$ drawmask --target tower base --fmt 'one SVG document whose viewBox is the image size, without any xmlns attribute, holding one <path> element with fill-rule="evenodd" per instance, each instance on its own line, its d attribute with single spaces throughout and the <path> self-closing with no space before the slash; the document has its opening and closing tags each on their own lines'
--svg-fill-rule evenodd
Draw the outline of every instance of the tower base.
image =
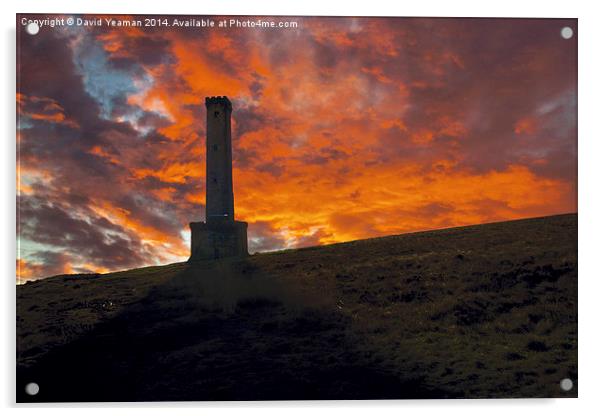
<svg viewBox="0 0 602 416">
<path fill-rule="evenodd" d="M 246 222 L 221 220 L 207 222 L 194 222 L 190 223 L 191 235 L 191 255 L 188 261 L 208 260 L 215 259 L 233 257 L 243 257 L 248 256 L 247 237 L 247 228 L 248 224 Z"/>
</svg>

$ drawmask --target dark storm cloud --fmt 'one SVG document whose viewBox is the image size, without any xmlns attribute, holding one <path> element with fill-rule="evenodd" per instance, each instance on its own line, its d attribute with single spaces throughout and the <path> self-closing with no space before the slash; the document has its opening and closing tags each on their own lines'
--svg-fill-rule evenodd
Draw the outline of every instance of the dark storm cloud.
<svg viewBox="0 0 602 416">
<path fill-rule="evenodd" d="M 35 261 L 35 268 L 41 272 L 48 276 L 56 275 L 64 273 L 68 268 L 73 258 L 64 252 L 48 251 L 36 251 L 31 256 Z"/>
<path fill-rule="evenodd" d="M 176 237 L 188 219 L 185 213 L 191 204 L 185 202 L 178 206 L 146 195 L 168 186 L 160 181 L 146 181 L 147 188 L 137 187 L 130 168 L 155 168 L 158 164 L 158 151 L 139 152 L 140 147 L 163 149 L 167 139 L 154 130 L 167 124 L 162 115 L 128 106 L 124 96 L 130 89 L 116 90 L 110 97 L 114 117 L 126 116 L 139 110 L 138 127 L 151 133 L 137 131 L 128 121 L 120 122 L 102 118 L 102 110 L 98 100 L 91 97 L 82 75 L 73 63 L 75 59 L 66 39 L 48 32 L 43 36 L 23 37 L 17 67 L 19 93 L 35 104 L 52 102 L 60 106 L 64 118 L 73 124 L 53 123 L 43 119 L 29 119 L 26 127 L 20 130 L 19 155 L 24 180 L 28 180 L 28 172 L 44 171 L 50 178 L 41 182 L 36 179 L 27 184 L 35 196 L 24 195 L 20 201 L 21 237 L 36 243 L 64 250 L 63 260 L 74 259 L 111 270 L 143 264 L 151 257 L 141 241 L 144 236 L 137 233 L 137 229 L 150 229 Z M 111 215 L 122 213 L 133 220 L 128 229 L 116 224 L 94 211 L 99 205 L 104 211 L 117 209 Z M 173 197 L 185 201 L 184 197 L 194 186 L 183 184 L 169 184 Z M 38 277 L 55 273 L 59 267 L 51 261 L 35 269 Z M 85 219 L 73 217 L 72 212 L 84 215 Z M 39 109 L 30 106 L 27 111 L 31 113 Z M 141 54 L 150 52 L 145 48 Z"/>
<path fill-rule="evenodd" d="M 314 41 L 313 46 L 314 60 L 317 66 L 326 70 L 331 69 L 336 66 L 338 61 L 340 58 L 340 52 L 335 45 Z M 346 58 L 350 58 L 347 55 Z"/>
<path fill-rule="evenodd" d="M 259 154 L 257 150 L 244 148 L 239 148 L 233 156 L 233 162 L 236 167 L 244 169 L 251 167 L 255 161 L 259 160 Z"/>
<path fill-rule="evenodd" d="M 135 37 L 127 37 L 119 39 L 122 43 L 121 47 L 129 52 L 128 56 L 111 56 L 109 60 L 111 64 L 118 68 L 133 70 L 140 70 L 140 64 L 145 65 L 154 66 L 165 63 L 175 63 L 175 59 L 171 53 L 170 49 L 171 43 L 168 39 L 156 36 L 139 36 Z"/>
<path fill-rule="evenodd" d="M 550 129 L 537 133 L 537 141 L 529 145 L 515 133 L 515 124 L 525 117 L 542 118 L 540 107 L 546 103 L 553 103 L 564 97 L 569 101 L 575 99 L 576 77 L 576 53 L 573 43 L 560 38 L 560 27 L 575 25 L 574 20 L 515 19 L 404 19 L 402 25 L 398 19 L 383 18 L 363 23 L 362 31 L 343 36 L 335 31 L 328 32 L 331 36 L 317 36 L 313 48 L 316 66 L 329 68 L 335 64 L 350 70 L 360 68 L 368 75 L 374 87 L 380 82 L 393 86 L 401 84 L 407 92 L 407 106 L 397 115 L 405 127 L 403 131 L 395 127 L 385 130 L 381 137 L 382 147 L 374 149 L 382 160 L 404 157 L 414 160 L 432 159 L 453 154 L 459 163 L 456 169 L 470 169 L 476 172 L 504 169 L 513 164 L 527 162 L 531 168 L 543 172 L 533 150 L 546 149 L 543 157 L 549 157 L 576 142 L 575 107 L 569 103 L 557 114 L 563 126 L 574 126 L 568 130 Z M 565 174 L 574 170 L 575 157 L 569 157 L 573 165 L 561 169 Z M 380 36 L 381 46 L 393 39 L 385 53 L 377 47 Z M 380 111 L 392 112 L 391 103 L 384 103 Z M 430 134 L 430 140 L 420 142 L 419 135 Z M 365 49 L 362 39 L 374 46 Z M 546 119 L 542 124 L 549 126 L 554 123 Z"/>
<path fill-rule="evenodd" d="M 247 133 L 260 130 L 265 126 L 267 122 L 271 122 L 268 115 L 267 115 L 260 109 L 255 106 L 237 106 L 235 113 L 233 116 L 236 122 L 235 136 L 239 138 Z"/>
<path fill-rule="evenodd" d="M 262 221 L 251 223 L 250 222 L 248 228 L 249 240 L 249 252 L 251 253 L 281 249 L 285 244 L 284 238 L 277 234 L 277 230 L 273 229 L 268 222 Z"/>
<path fill-rule="evenodd" d="M 261 98 L 262 93 L 264 86 L 266 82 L 266 78 L 256 72 L 252 74 L 253 78 L 253 82 L 251 83 L 249 87 L 251 92 L 254 97 Z"/>
<path fill-rule="evenodd" d="M 21 237 L 36 242 L 65 250 L 65 255 L 72 257 L 79 257 L 85 259 L 94 259 L 99 265 L 109 268 L 132 266 L 142 261 L 140 243 L 125 238 L 121 235 L 128 235 L 128 231 L 110 223 L 98 219 L 93 223 L 74 217 L 67 212 L 70 208 L 56 205 L 52 205 L 34 197 L 21 196 L 18 202 L 21 221 L 19 225 Z M 56 263 L 50 265 L 56 268 Z M 101 226 L 109 226 L 105 228 Z"/>
<path fill-rule="evenodd" d="M 576 71 L 574 47 L 559 36 L 560 28 L 575 22 L 526 19 L 514 19 L 511 25 L 504 19 L 483 19 L 464 21 L 448 19 L 445 24 L 423 27 L 415 21 L 412 29 L 431 59 L 424 59 L 424 55 L 409 54 L 409 66 L 415 69 L 415 76 L 404 80 L 411 86 L 418 81 L 423 81 L 426 73 L 428 83 L 437 87 L 424 87 L 419 84 L 410 88 L 411 107 L 403 118 L 410 131 L 427 125 L 442 129 L 450 119 L 460 122 L 467 130 L 457 138 L 460 166 L 480 171 L 500 169 L 524 159 L 525 143 L 515 132 L 515 124 L 524 117 L 539 118 L 538 109 L 546 103 L 552 103 L 572 91 L 573 98 L 576 85 Z M 553 130 L 539 135 L 534 147 L 547 150 L 544 157 L 569 143 L 576 143 L 575 128 L 560 137 Z M 570 118 L 575 109 L 568 104 L 561 112 Z M 426 36 L 425 30 L 429 30 L 430 36 Z"/>
<path fill-rule="evenodd" d="M 263 173 L 267 173 L 271 175 L 276 178 L 282 175 L 286 169 L 283 160 L 280 158 L 274 158 L 273 160 L 257 165 L 255 169 L 259 172 Z"/>
<path fill-rule="evenodd" d="M 153 131 L 167 126 L 172 123 L 164 116 L 155 112 L 143 111 L 141 116 L 137 121 L 137 123 L 140 127 L 149 129 Z"/>
<path fill-rule="evenodd" d="M 305 164 L 324 165 L 333 161 L 346 159 L 350 156 L 341 150 L 334 148 L 323 147 L 319 149 L 312 153 L 307 153 L 297 157 L 297 160 Z"/>
<path fill-rule="evenodd" d="M 43 97 L 53 99 L 61 105 L 67 116 L 74 119 L 83 124 L 92 125 L 96 122 L 99 108 L 96 102 L 84 92 L 81 77 L 74 72 L 72 54 L 64 40 L 50 35 L 44 36 L 24 36 L 20 38 L 21 45 L 18 49 L 17 72 L 17 82 L 19 93 L 34 97 Z"/>
</svg>

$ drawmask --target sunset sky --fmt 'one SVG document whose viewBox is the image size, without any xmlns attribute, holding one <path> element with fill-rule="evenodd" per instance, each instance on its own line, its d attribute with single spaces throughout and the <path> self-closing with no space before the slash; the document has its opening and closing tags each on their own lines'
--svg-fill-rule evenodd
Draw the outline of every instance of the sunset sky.
<svg viewBox="0 0 602 416">
<path fill-rule="evenodd" d="M 205 126 L 205 96 L 227 95 L 233 103 L 233 167 L 236 219 L 249 223 L 249 252 L 301 247 L 416 231 L 576 211 L 577 123 L 577 40 L 560 37 L 561 28 L 569 26 L 577 32 L 576 20 L 381 18 L 271 18 L 276 21 L 297 21 L 298 29 L 43 27 L 36 36 L 26 34 L 18 16 L 17 26 L 18 272 L 22 281 L 62 273 L 102 272 L 187 260 L 189 253 L 189 222 L 204 220 Z"/>
</svg>

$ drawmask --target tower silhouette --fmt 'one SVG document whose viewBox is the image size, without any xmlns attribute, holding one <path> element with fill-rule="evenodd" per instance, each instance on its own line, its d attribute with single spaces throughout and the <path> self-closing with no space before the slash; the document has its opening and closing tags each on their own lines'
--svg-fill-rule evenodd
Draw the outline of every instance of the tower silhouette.
<svg viewBox="0 0 602 416">
<path fill-rule="evenodd" d="M 189 261 L 204 260 L 219 258 L 248 256 L 247 239 L 247 222 L 235 221 L 234 212 L 234 201 L 232 175 L 232 155 L 231 122 L 232 104 L 226 96 L 206 97 L 205 104 L 207 112 L 206 139 L 206 222 L 190 222 L 191 234 L 191 255 Z"/>
</svg>

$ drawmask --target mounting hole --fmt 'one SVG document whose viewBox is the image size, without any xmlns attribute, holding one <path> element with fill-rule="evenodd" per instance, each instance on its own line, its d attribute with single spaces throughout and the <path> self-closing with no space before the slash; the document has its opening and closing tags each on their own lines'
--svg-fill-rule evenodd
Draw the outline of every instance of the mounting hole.
<svg viewBox="0 0 602 416">
<path fill-rule="evenodd" d="M 573 37 L 573 30 L 572 28 L 567 26 L 562 28 L 560 33 L 561 33 L 562 38 L 567 39 L 569 39 Z"/>
<path fill-rule="evenodd" d="M 27 395 L 33 396 L 37 395 L 39 392 L 40 388 L 38 384 L 31 382 L 33 383 L 28 383 L 25 387 L 25 391 Z"/>
<path fill-rule="evenodd" d="M 26 26 L 26 32 L 31 35 L 35 35 L 39 32 L 40 28 L 37 22 L 29 22 Z"/>
<path fill-rule="evenodd" d="M 573 383 L 571 379 L 570 378 L 566 378 L 561 380 L 560 385 L 561 389 L 566 392 L 570 391 L 573 387 Z"/>
</svg>

